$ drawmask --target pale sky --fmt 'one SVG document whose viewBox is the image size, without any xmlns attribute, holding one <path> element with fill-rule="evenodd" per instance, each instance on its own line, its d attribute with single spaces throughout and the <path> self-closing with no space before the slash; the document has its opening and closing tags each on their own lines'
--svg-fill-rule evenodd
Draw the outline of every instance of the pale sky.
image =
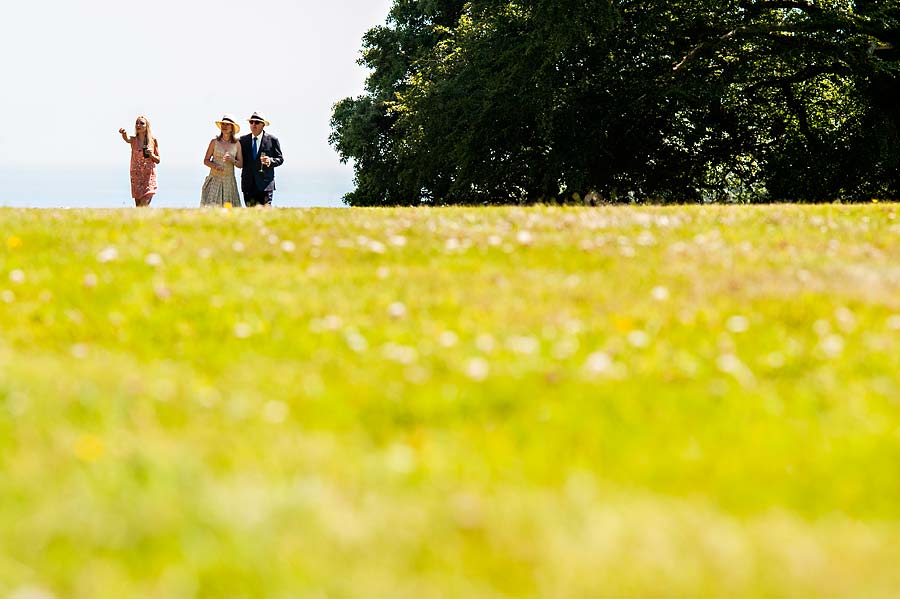
<svg viewBox="0 0 900 599">
<path fill-rule="evenodd" d="M 2 196 L 21 183 L 10 171 L 39 169 L 51 177 L 54 170 L 78 169 L 83 174 L 121 169 L 127 194 L 128 148 L 117 132 L 121 126 L 131 133 L 136 115 L 146 115 L 160 144 L 160 197 L 172 205 L 195 205 L 206 170 L 201 162 L 209 140 L 219 132 L 213 123 L 225 113 L 232 113 L 241 125 L 241 135 L 249 131 L 246 120 L 253 111 L 263 112 L 272 124 L 266 129 L 280 139 L 286 163 L 276 171 L 279 190 L 274 197 L 300 205 L 333 205 L 334 197 L 317 202 L 299 189 L 305 179 L 329 178 L 349 191 L 352 168 L 341 165 L 327 141 L 332 104 L 344 97 L 363 94 L 366 71 L 357 64 L 364 32 L 384 23 L 392 0 L 271 0 L 260 2 L 165 0 L 138 3 L 130 0 L 31 0 L 6 2 L 0 10 L 4 27 L 0 41 L 2 93 L 0 97 L 0 113 L 5 121 L 0 139 L 0 205 L 10 205 Z M 166 195 L 167 179 L 192 179 L 196 171 L 196 199 L 189 180 L 180 196 Z M 282 178 L 294 187 L 286 190 Z"/>
</svg>

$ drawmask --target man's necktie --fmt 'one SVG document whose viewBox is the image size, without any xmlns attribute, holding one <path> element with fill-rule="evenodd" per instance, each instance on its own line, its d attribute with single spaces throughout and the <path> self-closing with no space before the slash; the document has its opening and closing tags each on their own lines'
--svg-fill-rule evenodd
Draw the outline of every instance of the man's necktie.
<svg viewBox="0 0 900 599">
<path fill-rule="evenodd" d="M 252 156 L 254 160 L 256 160 L 258 156 L 257 138 L 253 136 L 252 143 Z"/>
</svg>

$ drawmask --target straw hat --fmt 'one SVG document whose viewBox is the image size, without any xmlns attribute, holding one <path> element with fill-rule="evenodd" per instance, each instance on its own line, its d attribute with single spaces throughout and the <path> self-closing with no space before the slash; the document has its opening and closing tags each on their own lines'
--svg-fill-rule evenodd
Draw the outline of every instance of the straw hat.
<svg viewBox="0 0 900 599">
<path fill-rule="evenodd" d="M 249 117 L 248 121 L 259 121 L 263 122 L 265 126 L 269 126 L 269 123 L 265 117 L 261 114 L 257 112 L 253 112 L 253 114 Z"/>
<path fill-rule="evenodd" d="M 231 124 L 233 127 L 233 134 L 236 135 L 240 132 L 240 127 L 231 115 L 226 114 L 219 120 L 215 121 L 215 123 L 221 131 L 221 129 L 223 124 Z"/>
</svg>

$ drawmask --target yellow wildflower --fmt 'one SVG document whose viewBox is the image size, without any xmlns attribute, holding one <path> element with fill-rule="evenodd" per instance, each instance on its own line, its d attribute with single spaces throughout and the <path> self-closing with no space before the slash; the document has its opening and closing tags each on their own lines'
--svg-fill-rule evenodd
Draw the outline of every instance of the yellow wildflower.
<svg viewBox="0 0 900 599">
<path fill-rule="evenodd" d="M 630 318 L 626 316 L 613 316 L 613 324 L 615 328 L 618 332 L 623 333 L 630 331 L 634 328 L 634 321 Z"/>
<path fill-rule="evenodd" d="M 74 451 L 78 459 L 82 461 L 91 463 L 95 462 L 103 456 L 105 452 L 105 447 L 102 439 L 93 435 L 82 435 L 78 440 L 75 445 Z"/>
</svg>

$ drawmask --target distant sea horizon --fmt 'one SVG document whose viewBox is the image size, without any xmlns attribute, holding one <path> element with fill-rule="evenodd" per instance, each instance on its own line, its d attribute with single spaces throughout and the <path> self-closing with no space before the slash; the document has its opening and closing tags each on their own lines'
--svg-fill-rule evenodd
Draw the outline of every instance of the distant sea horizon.
<svg viewBox="0 0 900 599">
<path fill-rule="evenodd" d="M 128 164 L 118 166 L 30 166 L 0 165 L 0 207 L 43 208 L 120 208 L 135 207 L 130 192 Z M 275 207 L 343 207 L 342 196 L 353 189 L 352 173 L 345 167 L 303 169 L 284 165 L 277 170 L 274 203 Z M 195 167 L 179 165 L 161 165 L 158 170 L 159 190 L 153 200 L 151 207 L 168 208 L 190 208 L 199 206 L 201 185 L 209 171 L 199 164 Z"/>
</svg>

